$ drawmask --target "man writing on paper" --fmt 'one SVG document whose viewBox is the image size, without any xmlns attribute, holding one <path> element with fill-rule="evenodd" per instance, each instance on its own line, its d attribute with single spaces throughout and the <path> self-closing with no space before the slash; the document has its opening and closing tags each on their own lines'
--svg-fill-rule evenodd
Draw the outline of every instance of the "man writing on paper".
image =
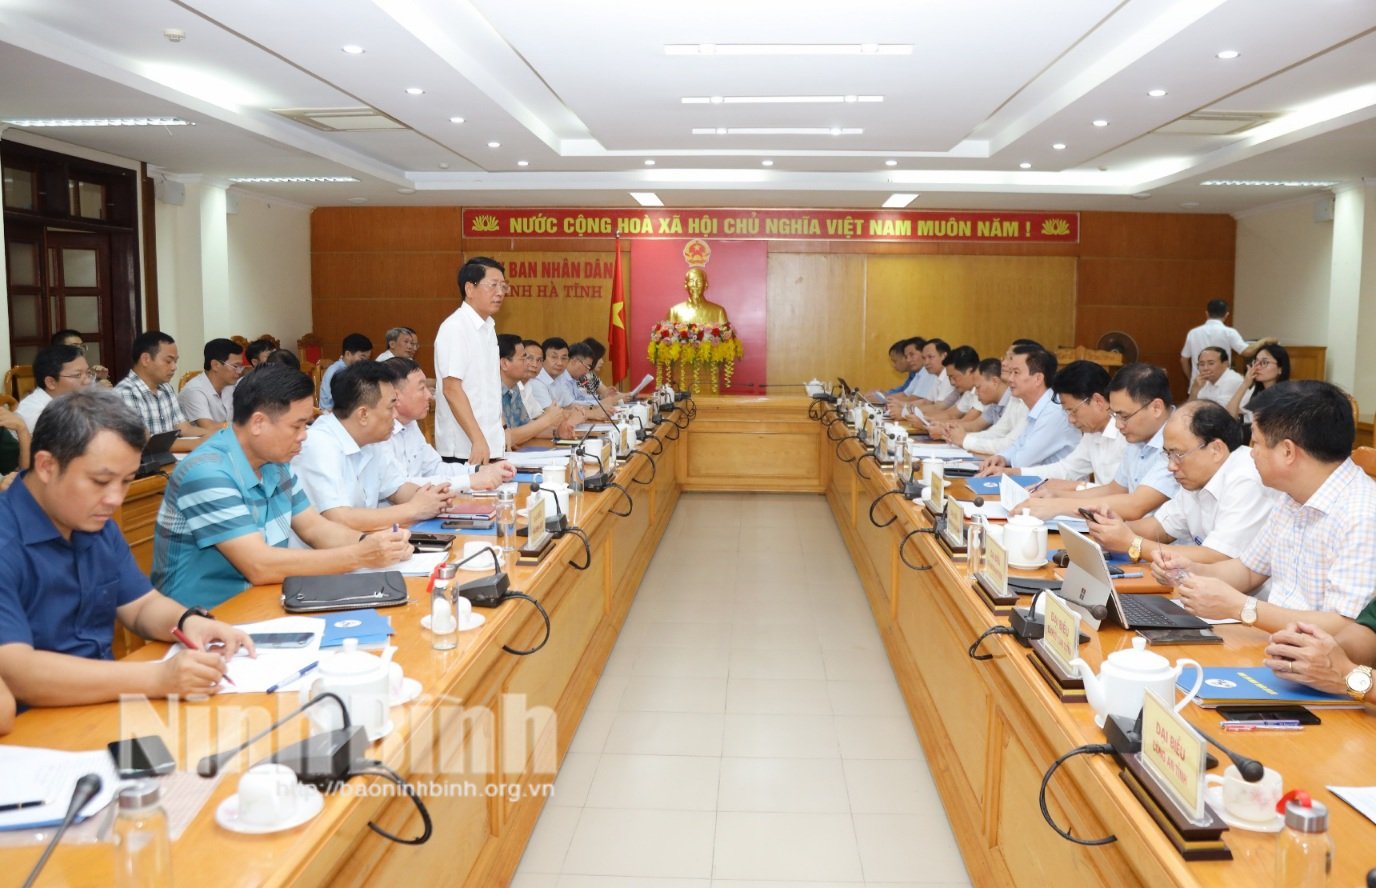
<svg viewBox="0 0 1376 888">
<path fill-rule="evenodd" d="M 1035 516 L 1048 519 L 1057 515 L 1070 514 L 1083 507 L 1099 511 L 1111 511 L 1126 520 L 1135 520 L 1153 511 L 1178 492 L 1179 486 L 1167 467 L 1163 441 L 1164 429 L 1173 409 L 1168 377 L 1162 367 L 1135 362 L 1119 369 L 1109 384 L 1109 407 L 1118 432 L 1127 442 L 1117 473 L 1109 483 L 1086 489 L 1066 492 L 1037 491 L 1025 504 Z"/>
<path fill-rule="evenodd" d="M 1255 399 L 1251 453 L 1262 482 L 1285 495 L 1276 504 L 1261 531 L 1238 556 L 1213 564 L 1202 564 L 1168 549 L 1153 554 L 1153 572 L 1160 581 L 1178 585 L 1178 595 L 1188 611 L 1209 619 L 1235 618 L 1273 633 L 1292 623 L 1306 623 L 1332 634 L 1351 624 L 1373 598 L 1376 582 L 1376 485 L 1350 458 L 1355 429 L 1350 401 L 1342 390 L 1326 382 L 1308 380 L 1278 383 Z M 1269 600 L 1260 603 L 1255 594 L 1269 577 Z"/>
<path fill-rule="evenodd" d="M 418 484 L 448 482 L 452 491 L 493 489 L 514 477 L 516 468 L 506 461 L 489 463 L 480 467 L 443 461 L 438 453 L 426 440 L 418 422 L 428 414 L 430 404 L 434 399 L 422 368 L 412 358 L 394 357 L 385 362 L 397 376 L 395 418 L 392 434 L 385 444 L 407 480 Z"/>
<path fill-rule="evenodd" d="M 241 647 L 253 652 L 249 637 L 233 627 L 188 609 L 157 591 L 139 569 L 119 528 L 109 519 L 120 506 L 139 465 L 146 434 L 141 418 L 108 390 L 90 389 L 58 397 L 46 408 L 34 431 L 33 466 L 0 497 L 0 627 L 0 678 L 24 706 L 69 706 L 112 701 L 127 693 L 152 697 L 216 693 L 227 662 Z M 115 621 L 143 638 L 171 642 L 173 628 L 180 628 L 200 651 L 184 651 L 166 661 L 111 661 Z"/>
<path fill-rule="evenodd" d="M 1016 350 L 1010 361 L 1009 385 L 1013 395 L 1029 409 L 1023 431 L 1012 445 L 998 454 L 987 458 L 981 466 L 980 476 L 997 474 L 1001 467 L 1055 461 L 1068 455 L 1078 442 L 1080 435 L 1070 424 L 1063 411 L 1055 404 L 1050 382 L 1057 369 L 1055 356 L 1040 350 L 1029 352 Z"/>
<path fill-rule="evenodd" d="M 291 465 L 309 499 L 322 516 L 356 530 L 370 532 L 431 519 L 448 508 L 453 496 L 447 483 L 418 485 L 408 480 L 385 444 L 395 423 L 396 373 L 389 365 L 361 360 L 337 374 L 332 384 L 334 412 L 315 420 Z"/>
<path fill-rule="evenodd" d="M 1181 489 L 1153 514 L 1127 523 L 1111 512 L 1097 512 L 1099 519 L 1088 524 L 1091 535 L 1107 550 L 1129 553 L 1134 561 L 1148 560 L 1169 542 L 1174 553 L 1200 563 L 1218 562 L 1240 554 L 1265 525 L 1275 501 L 1275 493 L 1263 485 L 1248 447 L 1241 446 L 1241 431 L 1235 419 L 1219 404 L 1195 399 L 1176 410 L 1165 426 L 1163 441 L 1167 463 Z"/>
<path fill-rule="evenodd" d="M 212 609 L 252 585 L 280 583 L 286 576 L 340 574 L 362 567 L 385 567 L 411 557 L 408 531 L 363 534 L 324 518 L 311 505 L 289 463 L 299 451 L 315 414 L 313 382 L 303 372 L 270 362 L 249 373 L 237 386 L 231 426 L 212 435 L 203 446 L 178 464 L 169 481 L 157 519 L 152 573 L 160 587 L 183 604 Z M 293 534 L 311 548 L 287 548 Z"/>
<path fill-rule="evenodd" d="M 440 388 L 437 400 L 435 426 L 436 448 L 444 460 L 483 465 L 502 452 L 503 438 L 498 350 L 493 316 L 499 309 L 509 289 L 502 264 L 488 257 L 473 257 L 463 265 L 458 274 L 461 306 L 440 325 L 435 344 L 436 379 Z"/>
</svg>

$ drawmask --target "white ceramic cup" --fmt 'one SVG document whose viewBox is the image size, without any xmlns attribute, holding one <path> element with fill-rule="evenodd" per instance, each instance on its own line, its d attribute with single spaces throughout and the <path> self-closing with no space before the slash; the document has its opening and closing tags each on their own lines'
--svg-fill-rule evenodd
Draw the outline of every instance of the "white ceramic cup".
<svg viewBox="0 0 1376 888">
<path fill-rule="evenodd" d="M 1227 813 L 1236 820 L 1260 825 L 1272 823 L 1276 816 L 1276 805 L 1283 793 L 1283 783 L 1281 773 L 1266 767 L 1262 779 L 1255 783 L 1248 783 L 1234 765 L 1229 765 L 1221 776 L 1211 774 L 1204 776 L 1208 785 L 1221 785 L 1223 804 Z"/>
<path fill-rule="evenodd" d="M 544 479 L 541 484 L 541 489 L 550 488 L 556 488 L 566 484 L 566 472 L 567 466 L 564 464 L 551 464 L 541 467 L 541 474 Z"/>
<path fill-rule="evenodd" d="M 467 628 L 472 621 L 473 613 L 473 606 L 471 601 L 465 597 L 459 596 L 457 604 L 458 627 L 461 631 Z"/>
<path fill-rule="evenodd" d="M 944 470 L 944 465 L 941 459 L 934 457 L 929 457 L 922 460 L 922 479 L 924 486 L 930 487 L 933 475 L 940 475 Z"/>
<path fill-rule="evenodd" d="M 238 819 L 244 824 L 261 827 L 270 827 L 286 821 L 294 815 L 298 801 L 296 776 L 286 765 L 271 763 L 255 765 L 241 776 L 238 786 Z"/>
</svg>

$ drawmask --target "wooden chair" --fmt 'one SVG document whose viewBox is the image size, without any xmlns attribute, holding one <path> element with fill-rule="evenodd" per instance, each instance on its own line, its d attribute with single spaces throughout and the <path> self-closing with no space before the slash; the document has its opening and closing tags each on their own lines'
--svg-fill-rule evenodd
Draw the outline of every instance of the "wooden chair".
<svg viewBox="0 0 1376 888">
<path fill-rule="evenodd" d="M 270 334 L 264 333 L 259 336 L 256 341 L 265 341 L 271 343 L 274 351 L 281 348 L 280 339 Z"/>
<path fill-rule="evenodd" d="M 16 409 L 19 401 L 12 396 L 4 393 L 0 393 L 0 405 L 13 411 Z"/>
<path fill-rule="evenodd" d="M 1366 446 L 1359 446 L 1353 450 L 1351 457 L 1354 463 L 1356 464 L 1371 477 L 1376 478 L 1376 447 Z"/>
<path fill-rule="evenodd" d="M 32 365 L 14 365 L 5 375 L 1 391 L 18 400 L 22 399 L 34 390 L 36 384 Z"/>
<path fill-rule="evenodd" d="M 249 341 L 246 337 L 239 335 L 234 335 L 228 338 L 242 349 L 248 349 Z"/>
<path fill-rule="evenodd" d="M 325 362 L 313 363 L 309 363 L 310 371 L 306 370 L 307 362 L 303 362 L 302 368 L 304 372 L 308 372 L 312 380 L 314 387 L 314 403 L 319 407 L 319 398 L 323 375 L 327 367 Z"/>
<path fill-rule="evenodd" d="M 201 370 L 193 370 L 183 374 L 178 383 L 178 392 L 192 379 L 204 372 Z"/>
<path fill-rule="evenodd" d="M 298 358 L 303 362 L 320 363 L 323 356 L 323 345 L 319 337 L 313 333 L 307 333 L 298 339 L 297 346 Z"/>
</svg>

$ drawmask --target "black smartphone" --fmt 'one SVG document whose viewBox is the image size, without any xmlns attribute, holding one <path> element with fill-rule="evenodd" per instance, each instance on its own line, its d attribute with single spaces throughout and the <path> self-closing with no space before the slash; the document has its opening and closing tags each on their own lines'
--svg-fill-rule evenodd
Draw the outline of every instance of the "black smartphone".
<svg viewBox="0 0 1376 888">
<path fill-rule="evenodd" d="M 176 767 L 175 761 L 162 739 L 155 735 L 110 742 L 107 747 L 115 762 L 119 777 L 128 779 L 156 776 L 172 773 Z"/>
<path fill-rule="evenodd" d="M 1222 643 L 1223 639 L 1214 633 L 1211 628 L 1167 628 L 1151 629 L 1145 628 L 1136 630 L 1139 635 L 1145 638 L 1152 644 L 1168 645 L 1175 644 L 1215 644 Z"/>
<path fill-rule="evenodd" d="M 1077 510 L 1081 516 L 1090 522 L 1097 522 L 1098 520 L 1096 513 L 1089 509 L 1081 507 Z"/>
<path fill-rule="evenodd" d="M 1218 706 L 1217 711 L 1222 718 L 1233 721 L 1259 721 L 1296 720 L 1302 725 L 1318 725 L 1322 723 L 1319 716 L 1301 705 L 1277 705 L 1264 708 L 1245 706 Z"/>
<path fill-rule="evenodd" d="M 408 540 L 417 552 L 432 552 L 447 551 L 453 542 L 456 535 L 452 534 L 418 532 L 412 532 Z"/>
<path fill-rule="evenodd" d="M 250 633 L 250 638 L 256 647 L 267 649 L 285 649 L 306 647 L 313 637 L 313 633 L 305 632 L 276 632 L 272 633 Z"/>
</svg>

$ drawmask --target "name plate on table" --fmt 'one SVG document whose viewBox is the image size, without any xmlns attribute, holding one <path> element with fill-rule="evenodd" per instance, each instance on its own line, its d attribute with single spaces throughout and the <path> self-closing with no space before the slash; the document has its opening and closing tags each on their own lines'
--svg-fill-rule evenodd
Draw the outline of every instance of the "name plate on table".
<svg viewBox="0 0 1376 888">
<path fill-rule="evenodd" d="M 1144 697 L 1141 760 L 1145 768 L 1192 823 L 1206 823 L 1204 792 L 1205 742 L 1180 715 L 1149 690 Z"/>
<path fill-rule="evenodd" d="M 946 497 L 945 520 L 945 525 L 939 538 L 944 548 L 952 555 L 963 555 L 968 551 L 964 509 L 959 501 L 952 497 Z"/>
<path fill-rule="evenodd" d="M 930 478 L 930 488 L 927 502 L 929 510 L 933 516 L 940 514 L 943 510 L 945 505 L 945 494 L 946 482 L 943 474 L 938 471 L 932 471 Z"/>
<path fill-rule="evenodd" d="M 977 570 L 973 578 L 975 590 L 996 615 L 1007 616 L 1011 614 L 1018 601 L 1018 595 L 1014 592 L 1010 593 L 1008 586 L 1008 574 L 1007 553 L 999 541 L 986 528 L 982 534 L 983 546 Z"/>
<path fill-rule="evenodd" d="M 546 503 L 543 496 L 538 495 L 528 498 L 527 519 L 527 543 L 518 550 L 518 563 L 527 564 L 540 561 L 549 545 L 551 537 L 546 528 Z"/>
<path fill-rule="evenodd" d="M 614 466 L 615 456 L 615 448 L 610 437 L 603 439 L 602 452 L 602 465 L 609 474 Z"/>
<path fill-rule="evenodd" d="M 1044 603 L 1044 637 L 1031 642 L 1032 653 L 1029 657 L 1034 666 L 1063 702 L 1080 702 L 1086 699 L 1083 680 L 1069 662 L 1078 656 L 1080 615 L 1072 609 L 1058 595 L 1048 592 L 1039 597 Z"/>
</svg>

